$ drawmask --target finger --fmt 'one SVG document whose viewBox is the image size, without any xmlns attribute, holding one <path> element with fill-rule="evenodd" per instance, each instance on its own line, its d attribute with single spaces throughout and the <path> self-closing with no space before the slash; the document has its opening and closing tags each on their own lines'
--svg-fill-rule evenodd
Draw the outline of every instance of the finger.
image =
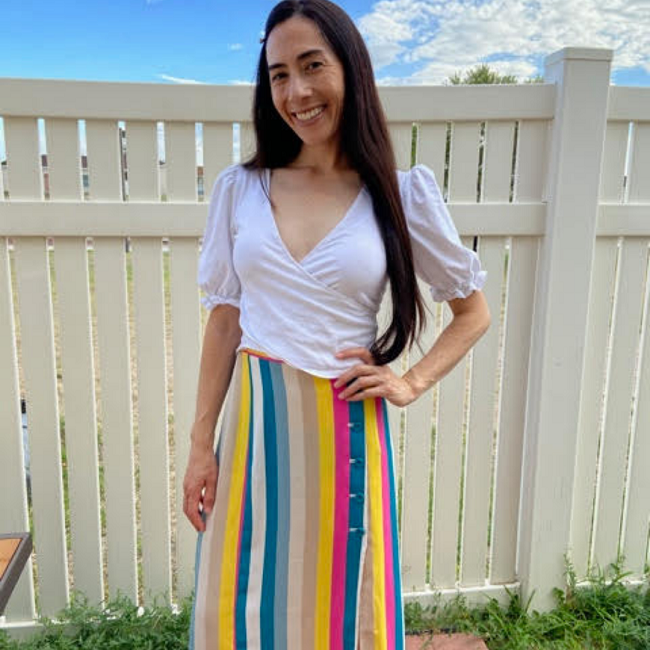
<svg viewBox="0 0 650 650">
<path fill-rule="evenodd" d="M 360 366 L 356 366 L 349 370 L 344 373 L 338 378 L 334 384 L 334 387 L 337 388 L 346 384 L 348 384 L 355 379 L 356 375 L 356 369 Z"/>
<path fill-rule="evenodd" d="M 368 398 L 382 397 L 385 396 L 381 385 L 362 390 L 356 393 L 349 398 L 348 401 L 361 401 Z"/>
<path fill-rule="evenodd" d="M 368 349 L 363 347 L 356 347 L 352 348 L 349 348 L 336 353 L 336 356 L 341 359 L 352 357 L 358 357 L 369 363 L 372 361 L 372 356 Z"/>
<path fill-rule="evenodd" d="M 341 375 L 334 384 L 334 387 L 337 388 L 345 384 L 349 384 L 358 377 L 376 372 L 376 367 L 369 364 L 362 363 L 356 365 Z"/>
<path fill-rule="evenodd" d="M 359 377 L 352 383 L 339 393 L 339 398 L 343 399 L 347 399 L 349 396 L 356 395 L 359 391 L 369 387 L 377 386 L 382 380 L 375 374 Z"/>
<path fill-rule="evenodd" d="M 207 513 L 205 514 L 210 514 L 214 505 L 215 499 L 216 490 L 217 482 L 217 478 L 215 475 L 215 479 L 207 479 L 203 503 L 203 510 Z"/>
<path fill-rule="evenodd" d="M 198 492 L 190 492 L 186 498 L 184 505 L 184 512 L 192 525 L 197 531 L 204 531 L 204 523 L 200 516 L 199 503 L 200 498 Z"/>
</svg>

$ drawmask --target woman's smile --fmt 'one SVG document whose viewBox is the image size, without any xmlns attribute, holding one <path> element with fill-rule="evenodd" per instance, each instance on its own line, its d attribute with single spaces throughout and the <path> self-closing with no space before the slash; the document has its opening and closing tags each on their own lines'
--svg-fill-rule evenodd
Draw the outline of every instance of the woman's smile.
<svg viewBox="0 0 650 650">
<path fill-rule="evenodd" d="M 295 121 L 301 126 L 307 126 L 313 124 L 319 120 L 324 113 L 326 106 L 324 105 L 319 106 L 311 110 L 299 113 L 292 113 Z"/>
</svg>

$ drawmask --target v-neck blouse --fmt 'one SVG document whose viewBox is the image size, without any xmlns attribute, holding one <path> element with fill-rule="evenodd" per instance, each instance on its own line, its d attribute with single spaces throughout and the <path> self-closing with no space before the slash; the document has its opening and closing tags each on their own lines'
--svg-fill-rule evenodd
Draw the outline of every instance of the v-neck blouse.
<svg viewBox="0 0 650 650">
<path fill-rule="evenodd" d="M 224 302 L 239 308 L 242 338 L 237 350 L 248 348 L 261 350 L 300 369 L 321 377 L 337 377 L 360 361 L 354 358 L 340 360 L 334 356 L 337 351 L 351 347 L 370 347 L 377 336 L 377 313 L 388 284 L 385 249 L 374 212 L 371 194 L 364 184 L 345 214 L 321 240 L 299 261 L 292 256 L 281 238 L 272 209 L 261 182 L 269 189 L 270 169 L 261 173 L 233 163 L 219 174 L 212 188 L 198 269 L 198 283 L 204 294 L 200 301 L 208 310 Z M 484 285 L 487 276 L 476 253 L 463 245 L 442 197 L 433 172 L 425 165 L 419 164 L 407 171 L 397 170 L 401 198 L 411 239 L 416 273 L 429 286 L 434 302 L 467 296 Z"/>
</svg>

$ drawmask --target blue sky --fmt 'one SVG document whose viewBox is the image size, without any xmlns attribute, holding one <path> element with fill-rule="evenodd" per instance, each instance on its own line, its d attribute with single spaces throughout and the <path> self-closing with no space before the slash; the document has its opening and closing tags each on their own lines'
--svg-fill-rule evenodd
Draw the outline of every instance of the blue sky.
<svg viewBox="0 0 650 650">
<path fill-rule="evenodd" d="M 83 2 L 68 0 L 2 0 L 0 33 L 3 55 L 0 59 L 0 77 L 37 78 L 167 83 L 252 84 L 265 20 L 277 0 L 111 0 Z M 454 73 L 462 73 L 483 62 L 502 74 L 512 74 L 521 81 L 542 73 L 544 57 L 566 46 L 606 47 L 614 50 L 611 84 L 650 87 L 650 2 L 623 0 L 339 0 L 338 4 L 353 18 L 369 49 L 378 85 L 442 84 Z M 0 158 L 5 158 L 3 126 L 0 115 Z M 41 152 L 45 151 L 42 123 L 39 128 Z"/>
<path fill-rule="evenodd" d="M 254 78 L 260 36 L 266 17 L 276 0 L 240 0 L 235 3 L 211 0 L 121 0 L 82 2 L 67 0 L 4 0 L 2 4 L 0 77 L 48 78 L 175 83 L 250 83 Z M 521 80 L 542 72 L 543 57 L 565 46 L 609 47 L 615 50 L 612 72 L 612 84 L 650 86 L 650 3 L 619 0 L 342 0 L 338 3 L 349 13 L 363 34 L 370 51 L 378 84 L 440 84 L 452 74 L 486 61 L 501 73 L 514 74 Z"/>
</svg>

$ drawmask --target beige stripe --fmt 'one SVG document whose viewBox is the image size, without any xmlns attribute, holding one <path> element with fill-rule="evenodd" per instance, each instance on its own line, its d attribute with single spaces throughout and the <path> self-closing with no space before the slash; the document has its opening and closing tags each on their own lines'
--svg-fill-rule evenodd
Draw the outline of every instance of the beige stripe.
<svg viewBox="0 0 650 650">
<path fill-rule="evenodd" d="M 305 493 L 306 485 L 304 432 L 302 394 L 300 388 L 298 375 L 293 368 L 283 364 L 283 376 L 286 390 L 288 413 L 288 445 L 290 452 L 289 466 L 290 470 L 290 528 L 288 565 L 287 622 L 287 643 L 289 648 L 303 648 L 301 627 L 300 623 L 303 619 L 303 575 L 305 567 L 304 549 L 305 545 L 305 516 L 306 508 Z"/>
<path fill-rule="evenodd" d="M 366 524 L 368 542 L 366 546 L 365 558 L 362 551 L 362 558 L 361 585 L 358 603 L 359 610 L 358 614 L 359 636 L 358 650 L 375 650 L 375 640 L 380 632 L 373 630 L 374 621 L 373 610 L 373 593 L 372 564 L 373 560 L 372 545 L 369 540 L 370 532 L 370 527 Z"/>
<path fill-rule="evenodd" d="M 241 356 L 238 353 L 232 377 L 232 387 L 226 402 L 221 432 L 220 466 L 214 507 L 206 519 L 206 530 L 203 535 L 195 611 L 195 650 L 208 650 L 214 647 L 218 638 L 218 614 L 221 558 L 223 554 L 225 521 L 229 495 L 229 488 L 232 478 L 232 468 L 235 437 L 239 412 L 241 377 Z"/>
<path fill-rule="evenodd" d="M 302 642 L 299 647 L 304 648 L 313 648 L 315 644 L 314 634 L 315 626 L 314 614 L 316 603 L 317 561 L 319 526 L 319 504 L 320 494 L 318 418 L 314 378 L 306 372 L 297 371 L 302 398 L 304 449 L 304 464 L 306 481 L 305 488 L 305 508 L 304 512 L 305 528 L 303 558 L 304 568 L 302 601 L 305 612 L 302 619 Z"/>
</svg>

